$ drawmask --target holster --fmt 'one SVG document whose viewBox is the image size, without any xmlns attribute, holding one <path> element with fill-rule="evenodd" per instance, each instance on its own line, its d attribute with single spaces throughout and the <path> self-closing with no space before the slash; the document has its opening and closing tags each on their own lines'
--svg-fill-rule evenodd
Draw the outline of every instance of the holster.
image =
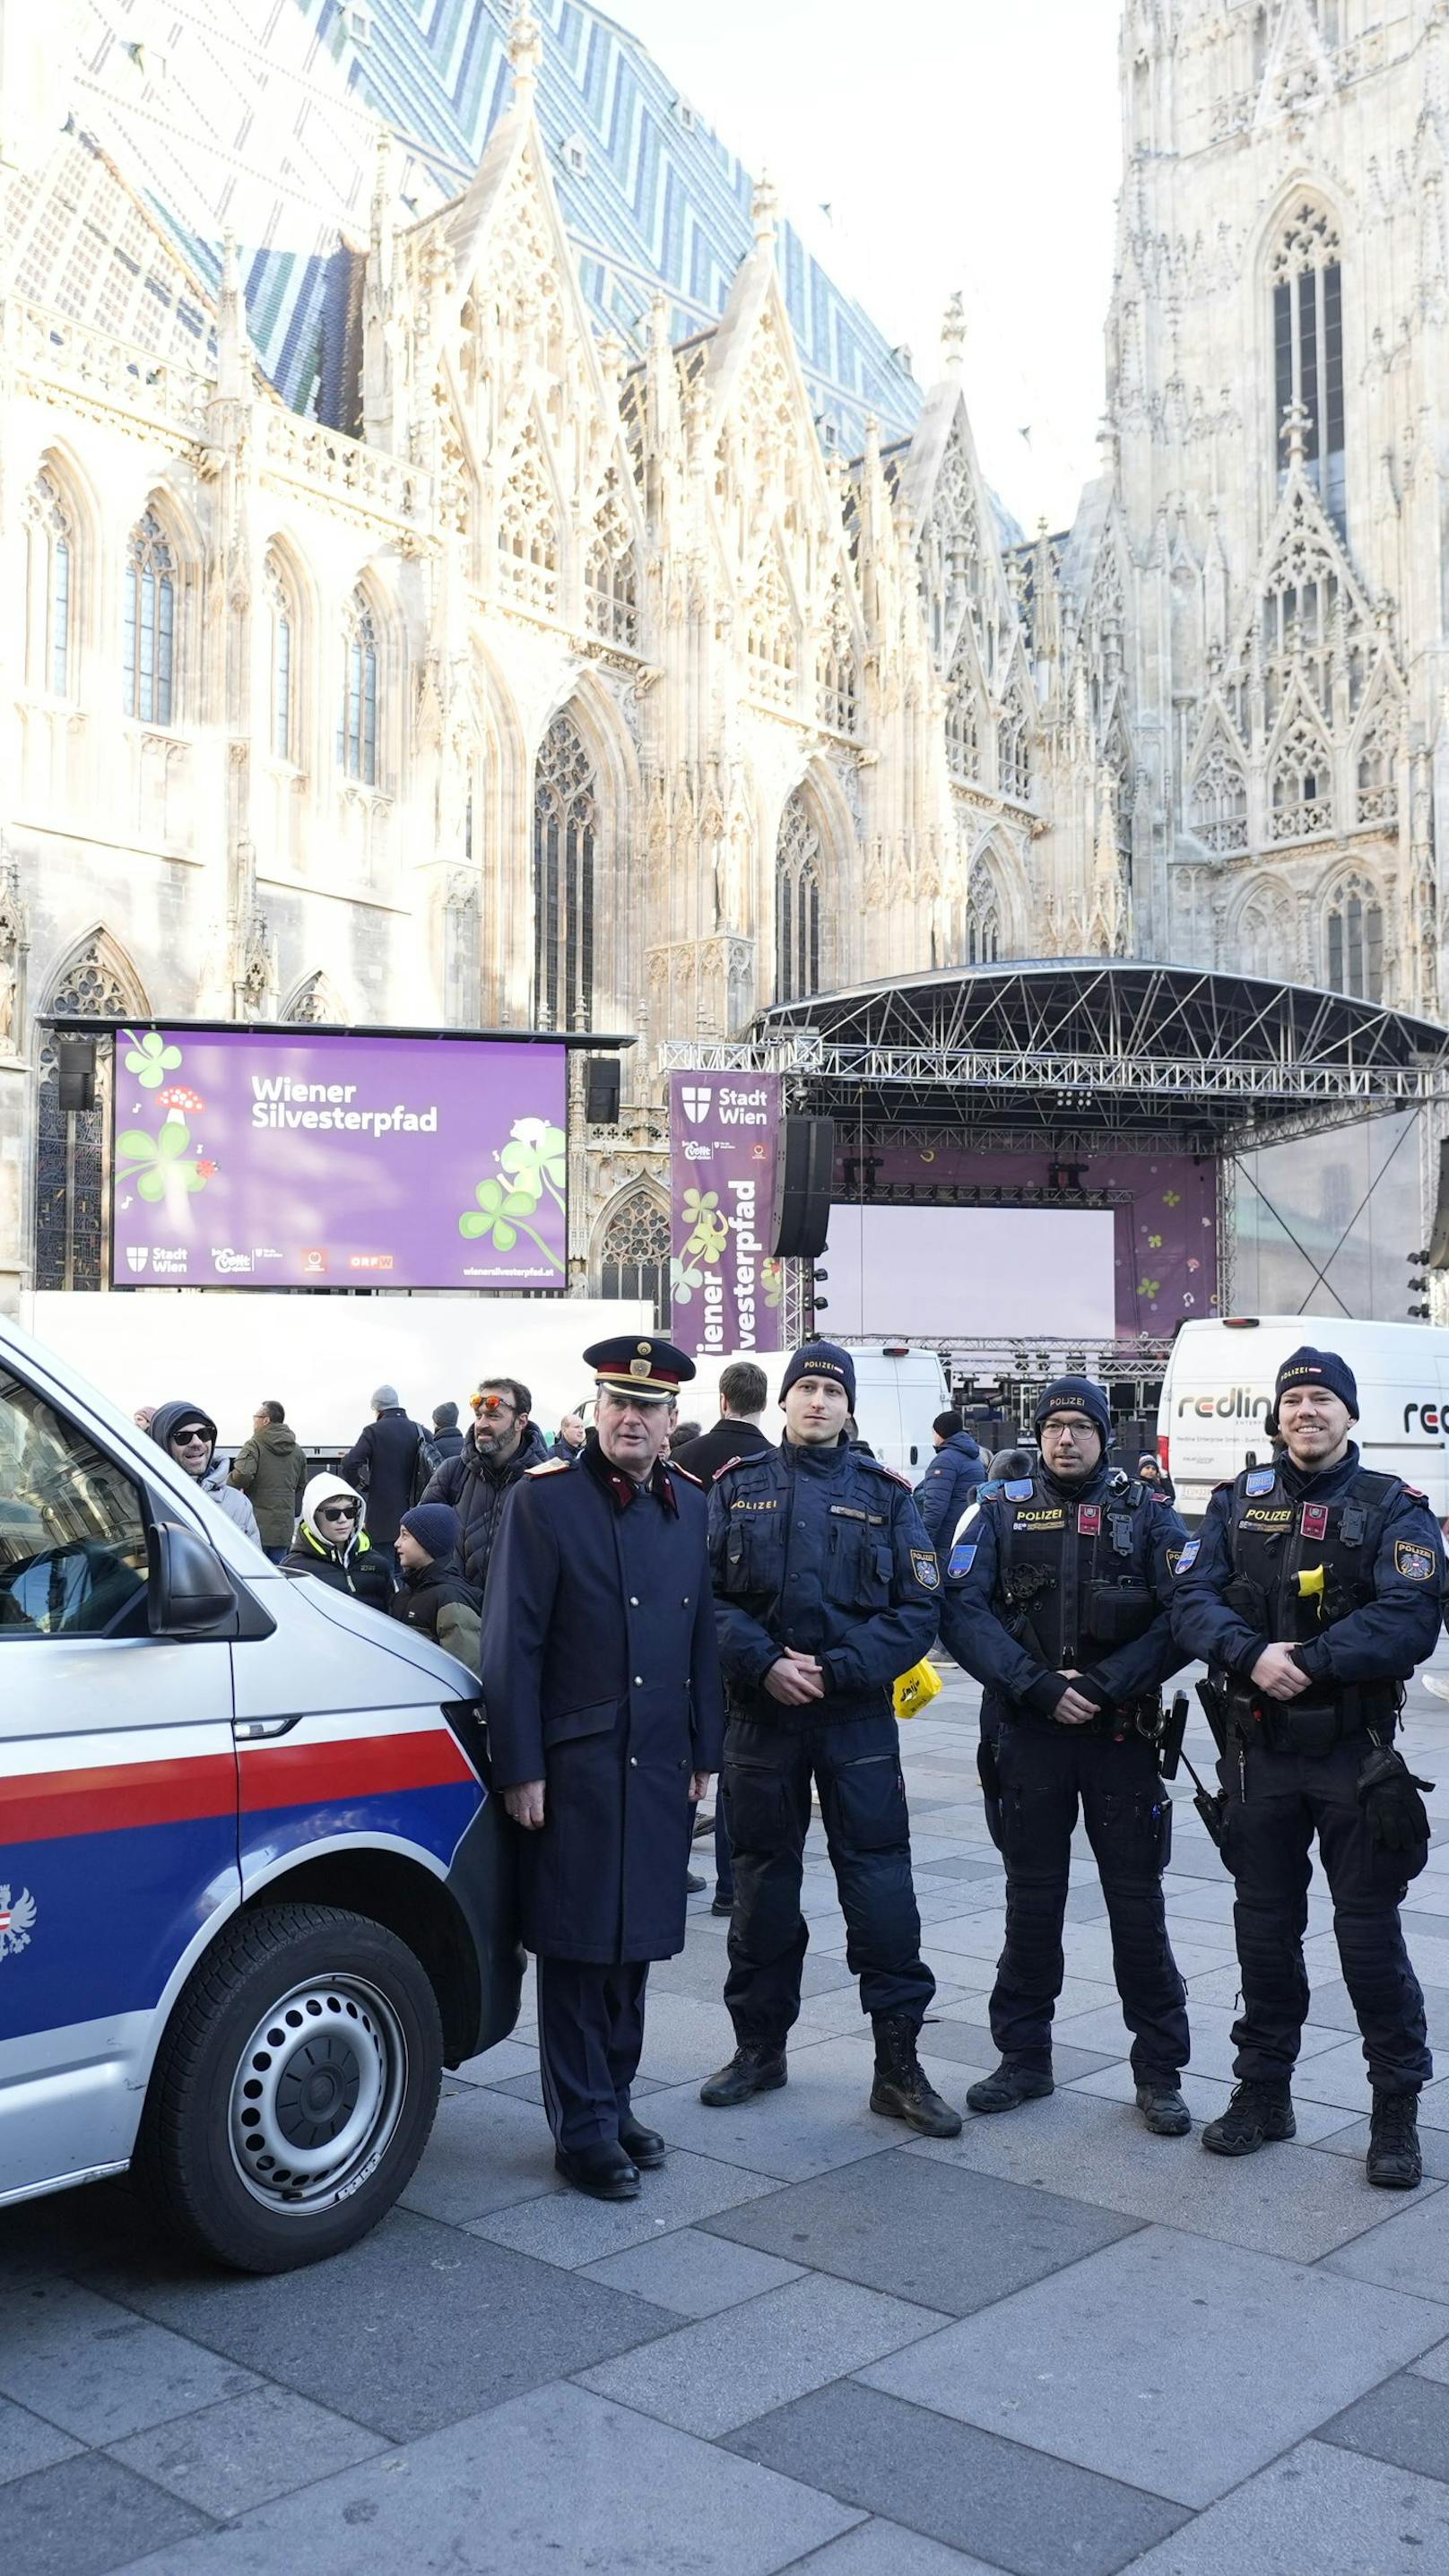
<svg viewBox="0 0 1449 2576">
<path fill-rule="evenodd" d="M 1129 1579 L 1117 1583 L 1097 1582 L 1089 1588 L 1085 1634 L 1095 1644 L 1107 1649 L 1137 1641 L 1147 1633 L 1158 1614 L 1158 1605 L 1148 1586 Z"/>
</svg>

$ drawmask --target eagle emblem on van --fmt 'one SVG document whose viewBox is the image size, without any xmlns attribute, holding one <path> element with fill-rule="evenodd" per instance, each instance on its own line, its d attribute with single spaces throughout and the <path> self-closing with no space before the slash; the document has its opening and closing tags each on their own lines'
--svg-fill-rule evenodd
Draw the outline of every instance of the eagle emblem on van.
<svg viewBox="0 0 1449 2576">
<path fill-rule="evenodd" d="M 9 1885 L 0 1885 L 0 1959 L 22 1952 L 28 1947 L 38 1911 L 36 1902 L 28 1890 L 24 1889 L 12 1900 Z"/>
</svg>

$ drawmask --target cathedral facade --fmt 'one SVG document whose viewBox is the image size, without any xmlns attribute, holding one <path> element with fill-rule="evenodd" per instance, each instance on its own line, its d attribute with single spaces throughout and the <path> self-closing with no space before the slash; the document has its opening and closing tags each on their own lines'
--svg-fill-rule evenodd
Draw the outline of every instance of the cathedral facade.
<svg viewBox="0 0 1449 2576">
<path fill-rule="evenodd" d="M 0 860 L 0 1288 L 102 1284 L 105 1111 L 60 1115 L 53 1027 L 92 1015 L 631 1033 L 619 1121 L 579 1132 L 572 1189 L 574 1284 L 649 1292 L 667 1270 L 667 1149 L 656 1052 L 664 1039 L 741 1033 L 762 1005 L 916 969 L 1019 955 L 1140 954 L 1289 975 L 1436 1012 L 1445 627 L 1443 83 L 1449 71 L 1445 0 L 1126 0 L 1122 42 L 1126 153 L 1102 469 L 1068 535 L 1022 540 L 983 483 L 970 431 L 964 325 L 947 312 L 938 377 L 924 393 L 656 68 L 581 0 L 468 0 L 430 14 L 428 62 L 413 11 L 311 0 L 216 0 L 203 37 L 138 1 L 63 0 L 44 19 L 0 0 L 0 700 L 7 732 Z"/>
</svg>

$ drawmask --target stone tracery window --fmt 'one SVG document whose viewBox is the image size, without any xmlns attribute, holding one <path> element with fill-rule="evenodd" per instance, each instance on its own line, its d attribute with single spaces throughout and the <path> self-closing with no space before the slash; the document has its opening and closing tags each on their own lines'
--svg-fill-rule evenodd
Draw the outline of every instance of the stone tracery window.
<svg viewBox="0 0 1449 2576">
<path fill-rule="evenodd" d="M 1359 824 L 1396 824 L 1398 812 L 1397 786 L 1399 730 L 1396 712 L 1390 703 L 1378 705 L 1359 740 L 1356 755 L 1355 815 Z"/>
<path fill-rule="evenodd" d="M 298 663 L 295 647 L 298 620 L 293 586 L 280 556 L 272 549 L 267 555 L 264 568 L 264 584 L 269 622 L 269 715 L 270 743 L 273 756 L 284 763 L 296 760 L 299 731 L 295 699 Z"/>
<path fill-rule="evenodd" d="M 145 723 L 168 727 L 172 723 L 176 689 L 176 566 L 173 546 L 154 508 L 148 508 L 131 533 L 123 573 L 123 714 Z"/>
<path fill-rule="evenodd" d="M 585 566 L 585 613 L 590 630 L 607 640 L 637 649 L 639 638 L 637 571 L 633 530 L 619 495 L 616 476 L 611 472 L 596 519 Z"/>
<path fill-rule="evenodd" d="M 26 575 L 26 676 L 31 686 L 62 698 L 73 694 L 73 652 L 75 515 L 55 473 L 45 464 L 31 483 L 25 503 L 27 550 Z"/>
<path fill-rule="evenodd" d="M 953 778 L 968 784 L 980 777 L 980 708 L 969 651 L 964 640 L 957 652 L 948 678 L 945 717 L 945 739 L 948 769 Z"/>
<path fill-rule="evenodd" d="M 1243 974 L 1277 979 L 1282 945 L 1282 908 L 1266 888 L 1258 888 L 1250 896 L 1240 911 L 1234 932 L 1231 963 Z"/>
<path fill-rule="evenodd" d="M 997 963 L 1003 950 L 1002 915 L 999 888 L 994 870 L 986 858 L 978 858 L 971 868 L 967 891 L 965 913 L 965 958 L 969 965 Z"/>
<path fill-rule="evenodd" d="M 1220 728 L 1213 735 L 1193 777 L 1189 802 L 1189 829 L 1216 857 L 1238 855 L 1248 848 L 1247 791 L 1245 772 Z"/>
<path fill-rule="evenodd" d="M 817 690 L 819 722 L 838 733 L 855 734 L 859 716 L 858 674 L 850 614 L 842 583 L 837 578 L 832 590 L 825 631 L 817 655 Z"/>
<path fill-rule="evenodd" d="M 998 729 L 998 785 L 1002 794 L 1024 802 L 1029 800 L 1031 791 L 1031 764 L 1026 712 L 1020 682 L 1014 679 L 1007 688 Z"/>
<path fill-rule="evenodd" d="M 794 705 L 797 657 L 794 610 L 782 569 L 773 550 L 767 556 L 746 613 L 746 647 L 750 684 L 755 694 L 784 709 Z"/>
<path fill-rule="evenodd" d="M 1331 989 L 1379 1003 L 1383 997 L 1383 957 L 1384 931 L 1383 910 L 1376 891 L 1365 879 L 1355 876 L 1342 880 L 1330 897 L 1325 919 L 1327 983 Z"/>
<path fill-rule="evenodd" d="M 576 723 L 565 711 L 554 720 L 540 747 L 535 774 L 533 891 L 534 905 L 534 1016 L 537 1026 L 555 1029 L 586 1029 L 592 1025 L 594 994 L 594 904 L 597 798 L 593 765 Z"/>
<path fill-rule="evenodd" d="M 1272 265 L 1275 384 L 1274 430 L 1280 442 L 1276 461 L 1280 486 L 1288 471 L 1280 440 L 1285 414 L 1300 402 L 1310 417 L 1305 444 L 1305 470 L 1331 517 L 1342 528 L 1345 502 L 1345 427 L 1341 257 L 1338 233 L 1328 212 L 1308 198 L 1297 203 L 1279 240 Z"/>
<path fill-rule="evenodd" d="M 662 1329 L 670 1320 L 670 1247 L 668 1207 L 655 1191 L 641 1184 L 619 1203 L 608 1220 L 601 1248 L 600 1294 L 607 1298 L 652 1298 L 658 1327 Z"/>
<path fill-rule="evenodd" d="M 979 619 L 983 577 L 979 515 L 969 463 L 957 436 L 947 446 L 920 542 L 920 579 L 933 650 L 939 665 L 944 662 L 968 612 Z"/>
<path fill-rule="evenodd" d="M 378 784 L 378 691 L 379 653 L 376 623 L 366 592 L 359 585 L 349 601 L 344 624 L 344 679 L 337 738 L 337 762 L 346 777 L 370 787 Z"/>
<path fill-rule="evenodd" d="M 56 1030 L 47 1027 L 42 1038 L 37 1104 L 36 1162 L 35 1286 L 99 1291 L 105 1283 L 105 1140 L 108 1130 L 113 1057 L 109 1043 L 98 1039 L 95 1107 L 68 1116 L 60 1110 Z M 145 1005 L 123 974 L 102 934 L 96 934 L 70 956 L 50 990 L 47 1012 L 75 1021 L 145 1014 Z"/>
<path fill-rule="evenodd" d="M 798 790 L 787 801 L 782 816 L 776 851 L 776 1001 L 786 1001 L 814 995 L 821 987 L 821 841 L 805 799 Z"/>
<path fill-rule="evenodd" d="M 1330 755 L 1324 737 L 1302 713 L 1291 724 L 1275 752 L 1271 769 L 1269 831 L 1274 843 L 1296 842 L 1327 830 L 1332 826 L 1332 792 Z"/>
<path fill-rule="evenodd" d="M 524 606 L 550 615 L 557 609 L 560 559 L 557 512 L 535 423 L 529 422 L 515 457 L 500 507 L 498 541 L 500 577 L 505 590 Z"/>
</svg>

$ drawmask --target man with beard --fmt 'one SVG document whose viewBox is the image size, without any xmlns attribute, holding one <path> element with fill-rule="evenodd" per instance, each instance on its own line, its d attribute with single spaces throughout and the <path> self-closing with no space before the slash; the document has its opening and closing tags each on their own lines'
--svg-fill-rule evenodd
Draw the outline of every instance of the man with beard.
<svg viewBox="0 0 1449 2576">
<path fill-rule="evenodd" d="M 484 1588 L 503 1505 L 511 1490 L 529 1469 L 548 1460 L 547 1444 L 530 1419 L 532 1400 L 529 1388 L 511 1377 L 485 1377 L 471 1401 L 475 1419 L 460 1455 L 446 1461 L 434 1472 L 421 1497 L 423 1503 L 445 1502 L 456 1511 L 461 1527 L 461 1553 L 464 1578 L 480 1593 Z"/>
</svg>

